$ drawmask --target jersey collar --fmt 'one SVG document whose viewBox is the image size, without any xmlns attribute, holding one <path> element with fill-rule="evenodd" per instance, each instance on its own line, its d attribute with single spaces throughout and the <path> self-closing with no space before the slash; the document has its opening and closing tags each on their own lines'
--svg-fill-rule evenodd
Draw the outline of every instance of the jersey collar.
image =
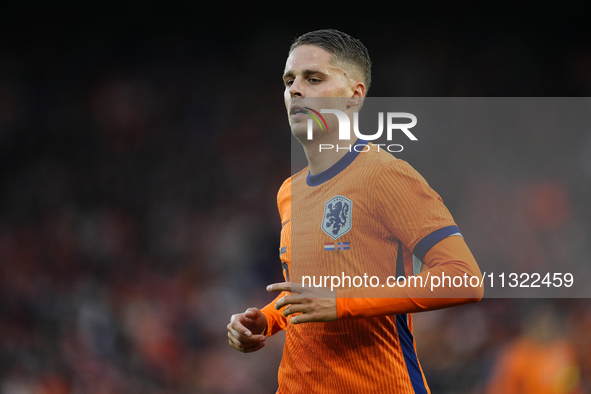
<svg viewBox="0 0 591 394">
<path fill-rule="evenodd" d="M 331 179 L 345 169 L 348 165 L 352 163 L 359 153 L 355 148 L 357 146 L 364 146 L 368 144 L 368 141 L 359 139 L 353 145 L 351 150 L 348 152 L 338 161 L 332 166 L 326 170 L 316 175 L 311 175 L 309 171 L 306 181 L 308 186 L 318 186 L 326 182 Z M 363 148 L 358 150 L 363 151 Z"/>
</svg>

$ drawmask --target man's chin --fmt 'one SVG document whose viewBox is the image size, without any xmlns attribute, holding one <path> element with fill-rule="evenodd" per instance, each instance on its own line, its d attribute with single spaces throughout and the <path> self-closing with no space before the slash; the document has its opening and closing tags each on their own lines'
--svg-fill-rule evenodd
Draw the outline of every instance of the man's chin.
<svg viewBox="0 0 591 394">
<path fill-rule="evenodd" d="M 292 133 L 297 140 L 303 143 L 308 140 L 307 139 L 307 125 L 299 123 L 291 125 L 291 129 Z"/>
</svg>

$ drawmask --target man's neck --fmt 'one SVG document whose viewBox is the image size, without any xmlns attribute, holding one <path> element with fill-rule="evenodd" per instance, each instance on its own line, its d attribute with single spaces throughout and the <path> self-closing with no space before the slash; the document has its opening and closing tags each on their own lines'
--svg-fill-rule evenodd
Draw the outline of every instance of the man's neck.
<svg viewBox="0 0 591 394">
<path fill-rule="evenodd" d="M 356 141 L 341 141 L 336 138 L 331 138 L 320 143 L 316 142 L 305 144 L 303 146 L 307 159 L 311 176 L 312 175 L 317 175 L 327 170 L 335 164 L 349 152 L 349 147 L 353 145 Z M 333 147 L 329 149 L 323 147 L 332 145 Z M 319 150 L 322 143 L 322 151 Z M 337 132 L 334 137 L 338 137 Z"/>
</svg>

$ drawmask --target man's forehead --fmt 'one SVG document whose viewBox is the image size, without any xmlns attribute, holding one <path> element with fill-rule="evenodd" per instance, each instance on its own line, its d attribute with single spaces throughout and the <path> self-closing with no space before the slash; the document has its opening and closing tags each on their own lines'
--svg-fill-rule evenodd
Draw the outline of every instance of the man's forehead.
<svg viewBox="0 0 591 394">
<path fill-rule="evenodd" d="M 325 71 L 330 68 L 339 68 L 331 62 L 332 54 L 320 47 L 312 45 L 300 45 L 291 52 L 287 59 L 284 72 L 287 74 L 300 72 L 304 70 L 312 70 L 316 69 L 319 71 Z"/>
</svg>

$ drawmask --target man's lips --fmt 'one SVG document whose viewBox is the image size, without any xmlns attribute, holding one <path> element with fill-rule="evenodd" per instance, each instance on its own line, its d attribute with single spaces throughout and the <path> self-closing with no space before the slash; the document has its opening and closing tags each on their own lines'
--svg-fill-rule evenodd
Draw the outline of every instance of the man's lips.
<svg viewBox="0 0 591 394">
<path fill-rule="evenodd" d="M 304 115 L 308 113 L 309 112 L 300 106 L 296 105 L 295 105 L 290 108 L 290 114 L 291 116 Z"/>
</svg>

